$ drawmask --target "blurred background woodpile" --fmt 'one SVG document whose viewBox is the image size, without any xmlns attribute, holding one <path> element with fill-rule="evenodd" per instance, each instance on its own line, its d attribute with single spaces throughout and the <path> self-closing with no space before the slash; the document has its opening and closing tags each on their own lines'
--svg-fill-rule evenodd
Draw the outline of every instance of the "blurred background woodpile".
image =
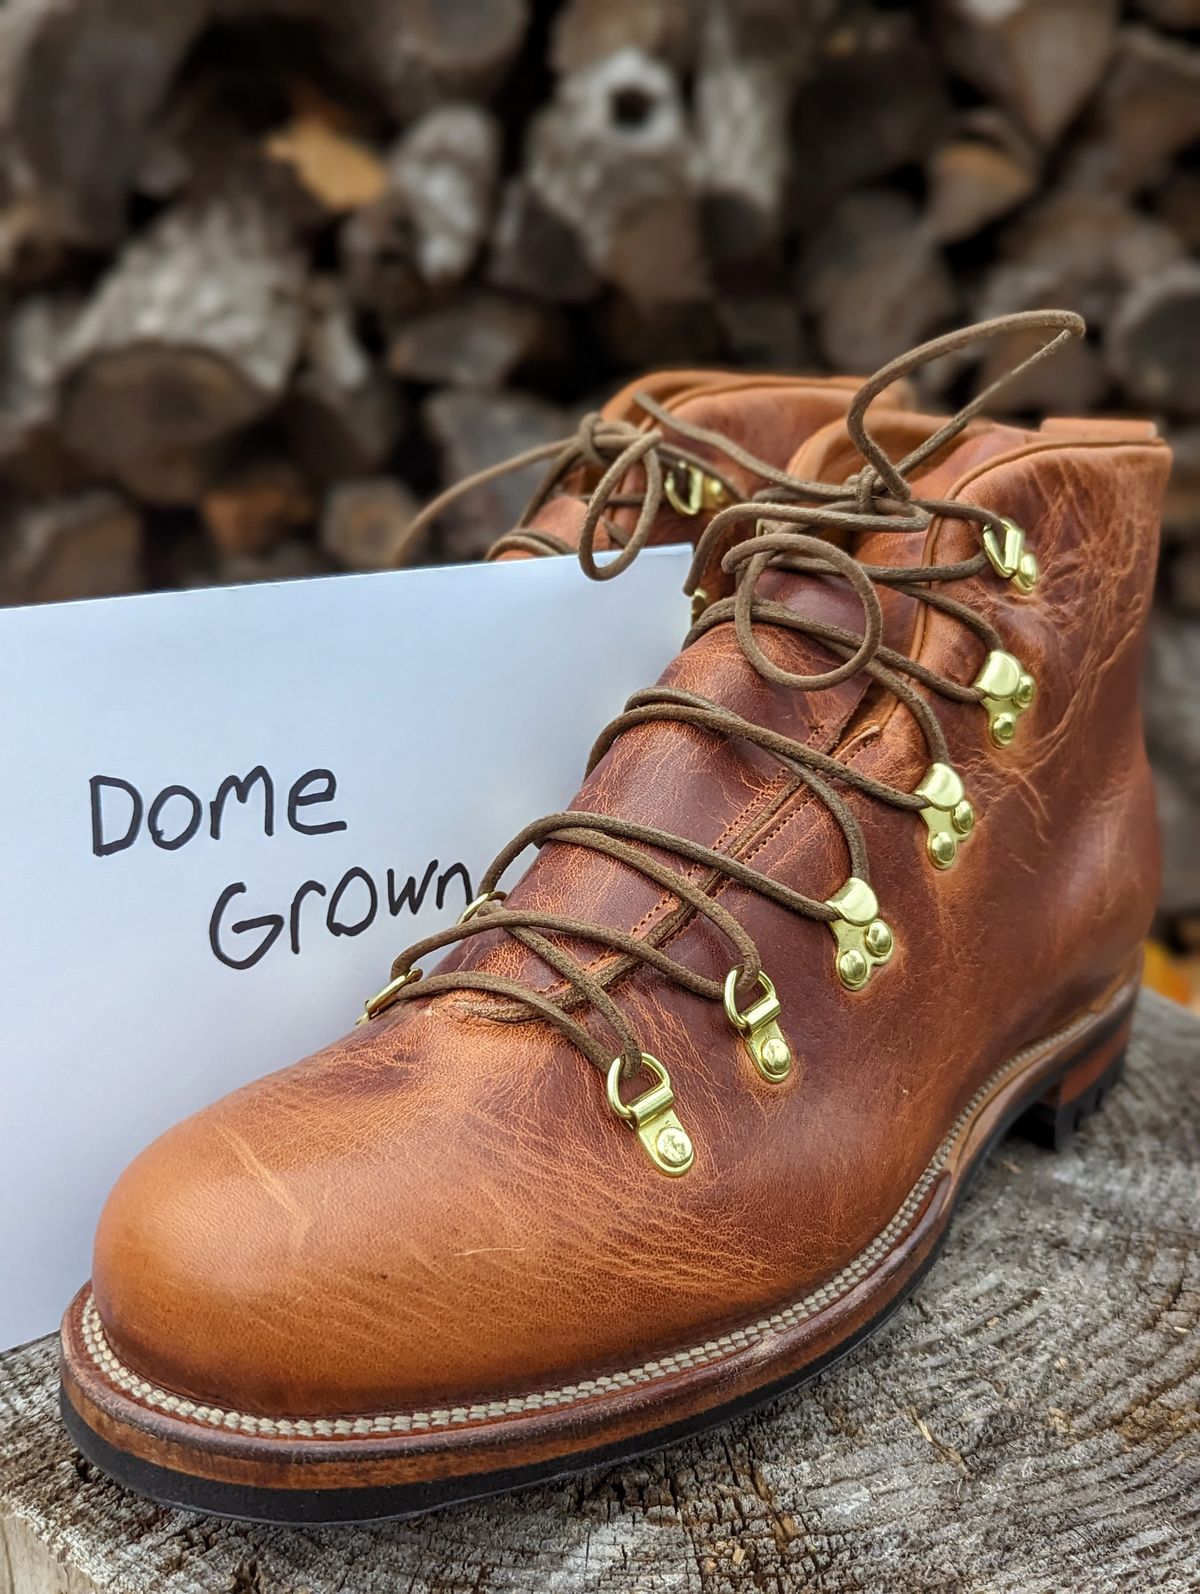
<svg viewBox="0 0 1200 1594">
<path fill-rule="evenodd" d="M 1200 944 L 1200 0 L 932 0 L 918 5 L 796 0 L 197 0 L 8 0 L 0 14 L 0 598 L 15 603 L 383 566 L 423 496 L 463 473 L 560 434 L 631 372 L 673 362 L 862 372 L 951 323 L 1045 303 L 1086 314 L 1093 332 L 1068 358 L 1042 366 L 1007 400 L 1017 413 L 1135 411 L 1154 415 L 1176 448 L 1147 701 L 1168 846 L 1164 906 L 1170 935 Z M 475 558 L 517 514 L 529 485 L 517 480 L 483 488 L 444 519 L 422 558 Z M 948 363 L 930 374 L 922 398 L 941 406 L 1008 361 L 1012 349 L 991 349 L 982 368 Z"/>
</svg>

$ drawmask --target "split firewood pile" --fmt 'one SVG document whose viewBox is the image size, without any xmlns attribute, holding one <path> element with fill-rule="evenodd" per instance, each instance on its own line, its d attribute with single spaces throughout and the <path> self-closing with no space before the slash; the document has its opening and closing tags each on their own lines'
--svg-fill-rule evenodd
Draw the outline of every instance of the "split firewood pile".
<svg viewBox="0 0 1200 1594">
<path fill-rule="evenodd" d="M 1155 415 L 1177 449 L 1148 703 L 1169 842 L 1165 906 L 1182 926 L 1200 914 L 1200 0 L 934 0 L 912 7 L 834 0 L 520 0 L 170 0 L 7 0 L 0 28 L 0 601 L 21 602 L 385 566 L 421 500 L 449 479 L 571 430 L 578 415 L 637 369 L 678 362 L 863 371 L 954 322 L 1050 303 L 1080 309 L 1093 327 L 1089 342 L 1032 373 L 1007 399 L 1017 413 L 1137 410 Z M 475 558 L 518 514 L 529 480 L 482 488 L 443 518 L 421 558 Z M 924 400 L 949 404 L 1017 352 L 997 347 L 929 374 Z"/>
</svg>

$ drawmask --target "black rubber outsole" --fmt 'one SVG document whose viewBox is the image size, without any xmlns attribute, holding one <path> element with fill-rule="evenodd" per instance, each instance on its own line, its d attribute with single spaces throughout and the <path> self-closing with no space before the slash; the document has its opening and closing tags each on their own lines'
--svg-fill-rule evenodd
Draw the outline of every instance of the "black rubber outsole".
<svg viewBox="0 0 1200 1594">
<path fill-rule="evenodd" d="M 1013 1129 L 1039 1144 L 1060 1150 L 1080 1123 L 1097 1108 L 1122 1071 L 1126 1054 L 1122 1049 L 1096 1081 L 1063 1109 L 1044 1107 L 1045 1082 L 1012 1109 L 973 1158 L 951 1210 L 927 1257 L 891 1300 L 876 1315 L 833 1349 L 800 1369 L 735 1400 L 630 1439 L 523 1466 L 421 1483 L 348 1488 L 276 1489 L 217 1482 L 143 1460 L 109 1443 L 83 1421 L 62 1389 L 59 1400 L 66 1429 L 83 1456 L 116 1482 L 165 1506 L 241 1521 L 266 1524 L 349 1524 L 397 1520 L 500 1495 L 538 1483 L 560 1480 L 656 1452 L 695 1434 L 723 1424 L 803 1386 L 845 1356 L 885 1324 L 917 1288 L 942 1251 L 959 1205 L 997 1144 Z M 1123 1012 L 1098 1035 L 1089 1036 L 1084 1051 L 1101 1044 L 1128 1016 Z M 1064 1077 L 1081 1054 L 1077 1053 L 1064 1064 L 1058 1078 Z"/>
</svg>

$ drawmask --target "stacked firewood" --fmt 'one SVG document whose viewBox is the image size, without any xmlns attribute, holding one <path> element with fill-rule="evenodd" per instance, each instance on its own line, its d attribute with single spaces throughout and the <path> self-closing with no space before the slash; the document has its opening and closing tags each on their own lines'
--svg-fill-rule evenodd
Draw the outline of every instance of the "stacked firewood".
<svg viewBox="0 0 1200 1594">
<path fill-rule="evenodd" d="M 1083 311 L 1093 334 L 1067 358 L 1040 366 L 1006 401 L 1019 413 L 1133 409 L 1155 415 L 1178 449 L 1151 676 L 1150 727 L 1161 767 L 1169 841 L 1166 904 L 1183 916 L 1200 902 L 1200 0 L 931 0 L 919 6 L 834 0 L 345 0 L 8 0 L 0 16 L 0 601 L 19 602 L 387 565 L 421 499 L 448 479 L 570 430 L 578 413 L 638 368 L 678 362 L 863 371 L 956 321 L 1049 303 Z M 482 488 L 445 517 L 421 557 L 474 558 L 515 517 L 529 485 L 518 480 Z M 1019 351 L 998 348 L 929 373 L 925 399 L 948 404 Z"/>
</svg>

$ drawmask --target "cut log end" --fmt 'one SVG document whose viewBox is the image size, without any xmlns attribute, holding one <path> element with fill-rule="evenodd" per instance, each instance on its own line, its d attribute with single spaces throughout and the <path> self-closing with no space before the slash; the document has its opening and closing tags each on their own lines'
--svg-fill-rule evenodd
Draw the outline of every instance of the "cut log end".
<svg viewBox="0 0 1200 1594">
<path fill-rule="evenodd" d="M 136 345 L 96 354 L 66 380 L 61 427 L 66 440 L 81 454 L 101 465 L 164 455 L 173 451 L 200 447 L 252 421 L 266 408 L 270 398 L 257 389 L 242 373 L 217 356 L 198 349 Z"/>
</svg>

